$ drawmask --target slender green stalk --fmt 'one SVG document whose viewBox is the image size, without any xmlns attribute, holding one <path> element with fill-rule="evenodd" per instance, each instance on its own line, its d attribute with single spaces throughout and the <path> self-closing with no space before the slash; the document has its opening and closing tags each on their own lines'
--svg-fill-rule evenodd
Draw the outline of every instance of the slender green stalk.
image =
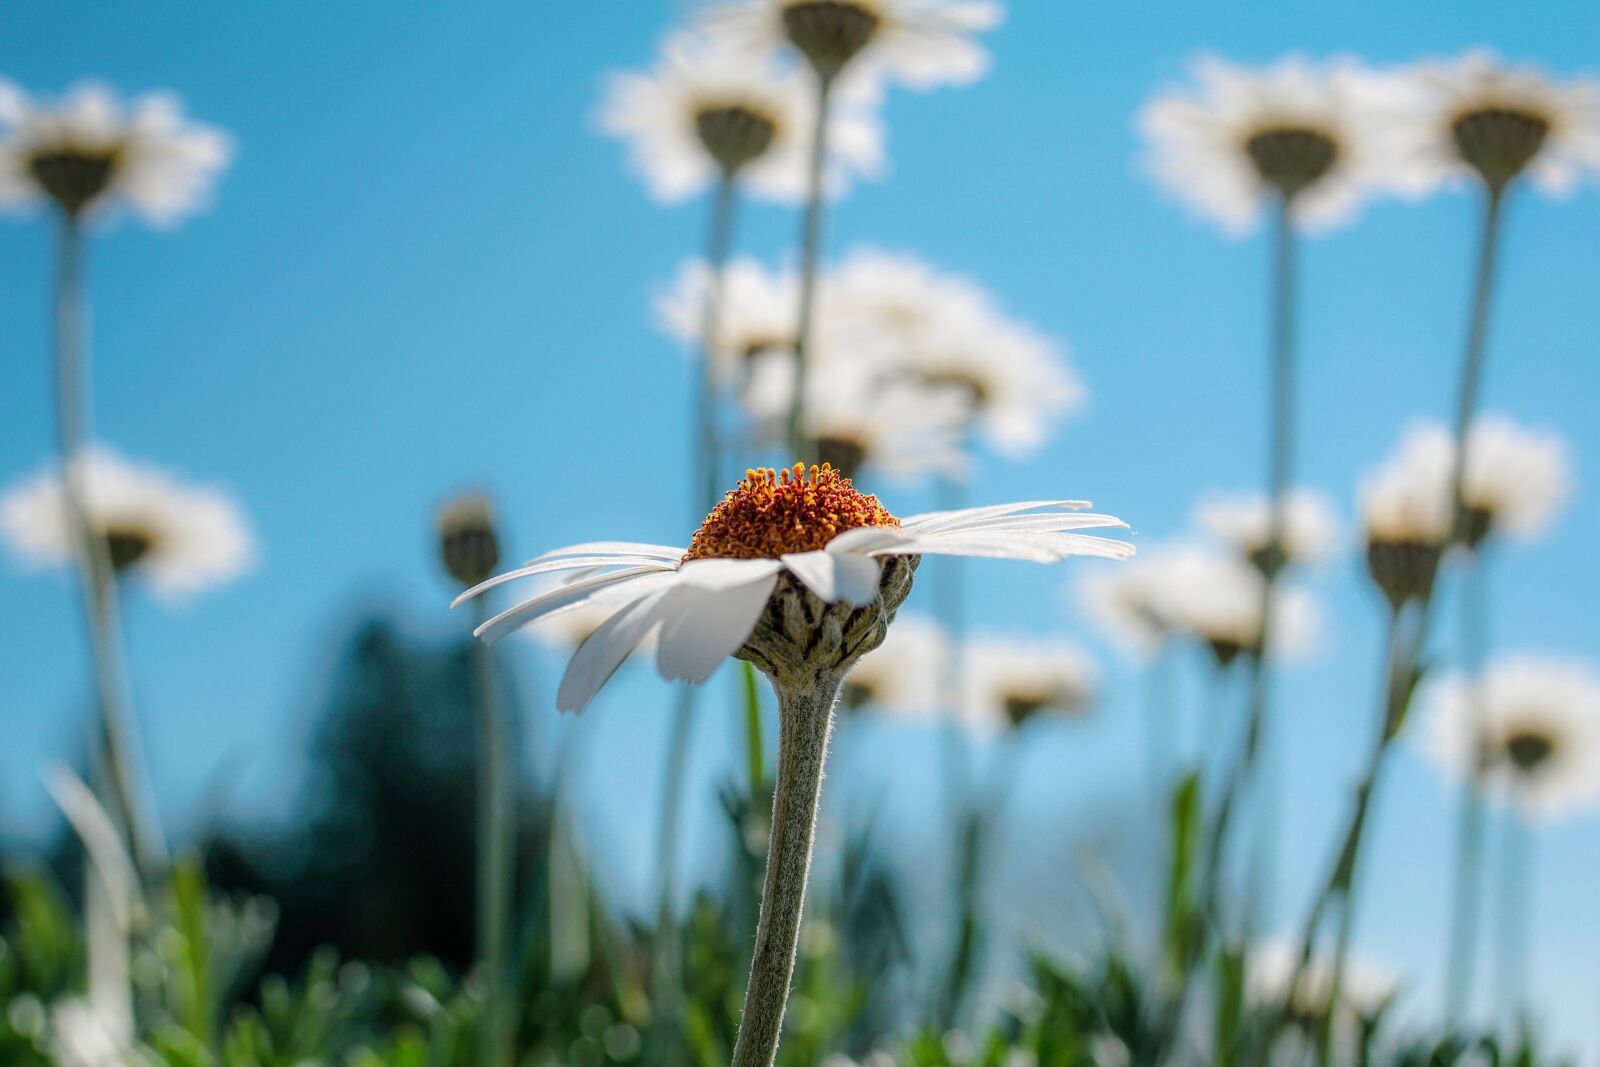
<svg viewBox="0 0 1600 1067">
<path fill-rule="evenodd" d="M 779 705 L 779 745 L 769 849 L 754 952 L 732 1067 L 771 1067 L 775 1059 L 796 958 L 802 913 L 811 860 L 826 750 L 836 703 L 843 680 L 843 673 L 817 677 L 808 688 L 793 688 L 773 682 Z"/>
<path fill-rule="evenodd" d="M 1172 657 L 1164 640 L 1152 660 L 1142 668 L 1142 693 L 1144 728 L 1144 757 L 1147 792 L 1156 799 L 1158 807 L 1166 803 L 1175 762 L 1174 753 L 1174 739 L 1177 729 Z"/>
<path fill-rule="evenodd" d="M 1447 966 L 1446 1021 L 1452 1025 L 1460 1021 L 1470 1001 L 1476 962 L 1477 925 L 1481 907 L 1483 832 L 1483 760 L 1478 760 L 1463 790 L 1461 816 L 1458 831 L 1457 866 Z M 1505 190 L 1501 185 L 1486 188 L 1482 226 L 1456 414 L 1456 460 L 1452 476 L 1452 497 L 1459 530 L 1465 510 L 1464 491 L 1469 434 L 1477 408 L 1487 344 L 1487 334 L 1497 267 Z M 1486 582 L 1479 553 L 1473 553 L 1464 589 L 1461 625 L 1462 669 L 1471 680 L 1479 677 L 1487 652 L 1487 623 Z M 1471 717 L 1475 727 L 1480 711 L 1474 701 Z"/>
<path fill-rule="evenodd" d="M 691 518 L 696 525 L 715 505 L 719 487 L 715 363 L 720 332 L 726 263 L 732 242 L 737 206 L 737 172 L 724 170 L 717 185 L 708 225 L 706 250 L 707 282 L 701 309 L 700 349 L 696 370 L 695 401 L 690 446 L 694 459 L 690 494 Z M 678 957 L 673 903 L 690 738 L 699 689 L 686 685 L 679 688 L 671 720 L 658 840 L 657 933 L 657 998 L 669 1004 L 676 992 Z"/>
<path fill-rule="evenodd" d="M 809 164 L 807 204 L 804 215 L 801 246 L 800 302 L 795 348 L 795 372 L 786 435 L 790 460 L 803 461 L 810 450 L 804 415 L 809 355 L 813 331 L 819 254 L 821 240 L 824 202 L 824 178 L 827 150 L 827 134 L 833 82 L 832 77 L 818 72 L 817 79 L 816 124 L 814 129 Z"/>
<path fill-rule="evenodd" d="M 749 785 L 752 796 L 760 796 L 765 786 L 765 763 L 760 701 L 756 668 L 747 662 L 741 664 L 741 675 L 745 714 L 746 760 Z"/>
<path fill-rule="evenodd" d="M 508 955 L 512 890 L 513 788 L 508 739 L 491 645 L 482 641 L 471 641 L 471 651 L 479 745 L 477 803 L 479 845 L 477 852 L 477 957 L 485 978 L 485 1003 L 479 1035 L 480 1062 L 488 1067 L 512 1063 L 511 994 Z M 490 616 L 487 597 L 477 597 L 475 626 L 485 623 Z"/>
<path fill-rule="evenodd" d="M 1506 811 L 1503 826 L 1497 928 L 1498 937 L 1495 1002 L 1505 1013 L 1502 1022 L 1513 1030 L 1521 1021 L 1526 1007 L 1525 1003 L 1533 856 L 1531 829 L 1516 809 Z"/>
<path fill-rule="evenodd" d="M 63 494 L 80 573 L 92 666 L 106 749 L 112 807 L 124 822 L 136 863 L 146 880 L 157 878 L 167 865 L 166 848 L 140 772 L 124 663 L 114 574 L 107 545 L 93 530 L 87 510 L 88 489 L 82 460 L 90 435 L 90 404 L 83 336 L 85 312 L 83 290 L 84 231 L 78 217 L 63 211 L 59 230 L 54 333 L 58 441 L 63 473 Z"/>
</svg>

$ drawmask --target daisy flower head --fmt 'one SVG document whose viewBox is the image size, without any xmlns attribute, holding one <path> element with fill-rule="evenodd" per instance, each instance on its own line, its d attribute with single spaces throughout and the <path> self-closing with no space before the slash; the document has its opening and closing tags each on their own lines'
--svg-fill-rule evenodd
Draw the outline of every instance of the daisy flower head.
<svg viewBox="0 0 1600 1067">
<path fill-rule="evenodd" d="M 1396 450 L 1364 478 L 1360 492 L 1360 509 L 1369 573 L 1396 612 L 1408 601 L 1430 597 L 1439 565 L 1454 530 L 1450 489 L 1454 466 L 1453 448 L 1449 434 L 1441 426 L 1417 424 L 1409 429 Z"/>
<path fill-rule="evenodd" d="M 478 492 L 466 492 L 451 498 L 439 509 L 436 526 L 441 560 L 447 573 L 463 587 L 471 587 L 488 578 L 499 564 L 500 552 L 492 504 L 487 496 Z"/>
<path fill-rule="evenodd" d="M 1407 185 L 1412 192 L 1426 192 L 1461 176 L 1473 175 L 1497 191 L 1524 172 L 1549 195 L 1566 195 L 1583 179 L 1600 177 L 1600 81 L 1588 76 L 1559 81 L 1534 68 L 1509 66 L 1491 51 L 1477 50 L 1451 60 L 1423 63 L 1391 77 L 1404 101 L 1402 130 L 1410 150 L 1404 160 Z"/>
<path fill-rule="evenodd" d="M 939 701 L 938 680 L 950 654 L 949 643 L 943 627 L 930 618 L 904 611 L 899 614 L 879 647 L 863 655 L 847 677 L 841 693 L 841 703 L 848 709 L 872 709 L 899 716 L 929 716 L 936 711 Z"/>
<path fill-rule="evenodd" d="M 718 39 L 704 34 L 680 33 L 666 40 L 656 65 L 651 71 L 618 73 L 611 76 L 597 117 L 602 130 L 627 142 L 632 164 L 656 199 L 675 203 L 699 193 L 721 177 L 739 178 L 753 195 L 782 202 L 797 202 L 805 197 L 809 138 L 815 121 L 816 103 L 799 72 L 777 70 L 769 60 L 725 47 Z M 843 194 L 853 177 L 877 178 L 884 170 L 883 131 L 874 103 L 858 93 L 842 95 L 829 113 L 829 159 L 823 187 L 832 194 Z"/>
<path fill-rule="evenodd" d="M 1254 228 L 1264 200 L 1274 196 L 1289 202 L 1296 220 L 1309 229 L 1328 229 L 1350 220 L 1365 197 L 1382 185 L 1392 167 L 1388 139 L 1380 135 L 1386 112 L 1381 100 L 1383 83 L 1344 58 L 1317 63 L 1303 56 L 1289 56 L 1263 68 L 1245 67 L 1214 56 L 1202 56 L 1192 65 L 1193 85 L 1155 97 L 1141 112 L 1137 122 L 1146 141 L 1148 170 L 1172 195 L 1231 234 L 1242 235 Z"/>
<path fill-rule="evenodd" d="M 719 385 L 730 387 L 747 382 L 754 365 L 770 354 L 792 359 L 795 346 L 796 314 L 799 298 L 798 274 L 789 269 L 770 269 L 751 257 L 738 257 L 729 262 L 724 268 L 714 344 L 703 346 L 703 312 L 708 289 L 713 283 L 711 273 L 704 261 L 692 260 L 684 263 L 673 280 L 658 292 L 653 303 L 658 328 L 684 345 L 709 351 L 712 375 Z"/>
<path fill-rule="evenodd" d="M 36 100 L 6 82 L 0 86 L 0 205 L 28 206 L 49 201 L 73 218 L 117 205 L 126 205 L 152 224 L 170 224 L 204 206 L 217 176 L 233 157 L 232 142 L 222 131 L 186 119 L 180 99 L 169 93 L 152 93 L 125 102 L 110 88 L 94 82 L 81 83 L 57 100 Z"/>
<path fill-rule="evenodd" d="M 1242 655 L 1254 657 L 1262 652 L 1266 578 L 1257 567 L 1232 553 L 1201 544 L 1182 544 L 1172 547 L 1161 566 L 1165 587 L 1161 609 L 1173 633 L 1191 638 L 1209 649 L 1219 666 L 1227 667 Z M 1313 598 L 1304 589 L 1280 584 L 1273 589 L 1270 654 L 1275 658 L 1299 659 L 1313 651 L 1321 631 L 1321 614 Z"/>
<path fill-rule="evenodd" d="M 556 550 L 467 591 L 456 603 L 506 582 L 548 573 L 573 572 L 572 579 L 555 590 L 531 596 L 484 623 L 476 632 L 488 641 L 548 615 L 583 604 L 606 607 L 613 615 L 574 653 L 558 692 L 558 708 L 581 711 L 625 656 L 649 633 L 657 634 L 657 670 L 668 679 L 703 682 L 730 654 L 754 663 L 782 690 L 813 691 L 822 678 L 840 679 L 859 657 L 881 644 L 889 623 L 910 590 L 915 565 L 923 554 L 963 555 L 1054 562 L 1080 554 L 1122 559 L 1133 551 L 1126 543 L 1084 534 L 1080 530 L 1126 525 L 1112 516 L 1079 512 L 1080 502 L 1040 501 L 933 513 L 900 519 L 829 467 L 797 466 L 790 471 L 754 470 L 716 506 L 685 548 L 623 542 L 593 542 Z"/>
<path fill-rule="evenodd" d="M 1093 705 L 1100 675 L 1092 659 L 1081 646 L 1065 638 L 1024 635 L 982 635 L 967 643 L 962 664 L 966 693 L 963 709 L 974 723 L 985 728 L 1019 728 L 1040 714 L 1081 715 Z"/>
<path fill-rule="evenodd" d="M 144 578 L 162 598 L 173 602 L 239 577 L 254 564 L 254 541 L 244 515 L 232 497 L 216 489 L 185 484 L 156 466 L 128 461 L 106 448 L 93 448 L 78 457 L 89 527 L 104 540 L 113 569 L 120 576 Z M 60 470 L 50 469 L 23 480 L 0 497 L 0 534 L 19 561 L 32 568 L 65 567 L 77 557 Z"/>
<path fill-rule="evenodd" d="M 1554 432 L 1524 427 L 1502 414 L 1490 413 L 1478 417 L 1469 429 L 1462 489 L 1464 508 L 1462 538 L 1473 549 L 1491 534 L 1504 534 L 1521 540 L 1541 536 L 1550 526 L 1571 491 L 1570 459 L 1564 440 Z"/>
<path fill-rule="evenodd" d="M 831 82 L 848 68 L 860 84 L 876 88 L 888 80 L 916 90 L 971 83 L 982 77 L 989 68 L 989 55 L 975 37 L 998 26 L 1004 10 L 996 0 L 735 0 L 709 5 L 703 25 L 737 47 L 768 55 L 790 48 L 799 52 L 824 82 Z"/>
<path fill-rule="evenodd" d="M 1195 508 L 1194 519 L 1198 526 L 1262 569 L 1269 565 L 1274 519 L 1267 495 L 1258 491 L 1240 493 L 1214 493 L 1202 500 Z M 1341 536 L 1339 513 L 1330 495 L 1318 489 L 1303 487 L 1290 490 L 1284 500 L 1282 554 L 1286 562 L 1300 564 L 1320 562 L 1329 559 L 1339 551 Z"/>
<path fill-rule="evenodd" d="M 1445 679 L 1432 688 L 1429 711 L 1421 741 L 1425 754 L 1452 779 L 1467 780 L 1480 768 L 1491 797 L 1514 804 L 1530 819 L 1553 819 L 1590 810 L 1600 804 L 1600 675 L 1586 661 L 1515 653 L 1491 662 L 1475 684 L 1459 676 Z"/>
</svg>

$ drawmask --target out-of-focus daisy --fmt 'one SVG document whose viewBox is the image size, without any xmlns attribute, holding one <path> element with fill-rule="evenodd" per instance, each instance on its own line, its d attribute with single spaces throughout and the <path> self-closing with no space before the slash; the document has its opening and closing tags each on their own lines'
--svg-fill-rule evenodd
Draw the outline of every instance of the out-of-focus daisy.
<svg viewBox="0 0 1600 1067">
<path fill-rule="evenodd" d="M 1251 947 L 1247 961 L 1246 995 L 1253 1003 L 1269 1005 L 1281 1004 L 1290 992 L 1288 988 L 1299 960 L 1300 946 L 1287 938 L 1275 938 Z M 1370 1016 L 1378 1011 L 1400 991 L 1400 981 L 1392 971 L 1370 961 L 1348 956 L 1344 962 L 1340 985 L 1341 1023 L 1354 1023 L 1357 1016 Z M 1293 1021 L 1303 1022 L 1320 1018 L 1326 1014 L 1333 978 L 1333 959 L 1327 955 L 1314 953 L 1301 976 L 1295 1000 L 1289 1007 Z"/>
<path fill-rule="evenodd" d="M 808 379 L 804 426 L 819 458 L 851 478 L 867 467 L 905 481 L 933 472 L 959 477 L 966 465 L 963 430 L 970 417 L 970 406 L 964 390 L 910 380 L 882 379 L 870 362 L 851 361 L 843 356 L 821 360 Z M 740 395 L 745 410 L 775 438 L 781 436 L 793 389 L 793 360 L 768 357 L 757 362 L 750 382 Z"/>
<path fill-rule="evenodd" d="M 1570 488 L 1570 461 L 1564 440 L 1553 432 L 1524 427 L 1505 416 L 1493 413 L 1480 416 L 1469 429 L 1462 492 L 1465 510 L 1463 536 L 1470 546 L 1475 546 L 1488 536 L 1503 534 L 1522 539 L 1540 536 L 1547 530 L 1567 498 Z"/>
<path fill-rule="evenodd" d="M 1098 685 L 1098 670 L 1087 652 L 1072 640 L 1027 635 L 983 635 L 970 640 L 963 653 L 963 666 L 966 694 L 963 710 L 973 723 L 990 728 L 997 726 L 1016 728 L 1040 714 L 1082 715 L 1093 703 Z"/>
<path fill-rule="evenodd" d="M 993 447 L 1008 455 L 1026 455 L 1045 440 L 1054 421 L 1080 409 L 1088 391 L 1072 370 L 1060 344 L 1000 310 L 990 295 L 973 281 L 939 272 L 915 257 L 868 250 L 852 253 L 830 274 L 824 290 L 823 312 L 841 335 L 875 345 L 878 357 L 893 364 L 896 372 L 933 385 L 958 387 L 967 394 L 978 430 Z"/>
<path fill-rule="evenodd" d="M 1501 188 L 1524 171 L 1543 191 L 1559 195 L 1569 193 L 1581 179 L 1600 177 L 1600 83 L 1588 76 L 1558 82 L 1535 69 L 1507 66 L 1493 52 L 1480 50 L 1446 61 L 1420 64 L 1394 77 L 1406 103 L 1403 131 L 1409 150 L 1403 177 L 1410 190 L 1424 192 L 1454 177 L 1475 174 L 1492 188 Z"/>
<path fill-rule="evenodd" d="M 1209 648 L 1220 665 L 1226 666 L 1242 654 L 1258 654 L 1262 645 L 1264 576 L 1256 567 L 1235 555 L 1204 545 L 1173 546 L 1163 566 L 1164 591 L 1162 609 L 1173 632 L 1189 636 Z M 1320 614 L 1313 599 L 1305 590 L 1280 584 L 1273 590 L 1271 650 L 1273 657 L 1299 658 L 1313 650 L 1320 630 Z"/>
<path fill-rule="evenodd" d="M 1273 515 L 1266 495 L 1258 491 L 1211 494 L 1196 506 L 1194 516 L 1197 525 L 1230 546 L 1259 567 L 1264 566 L 1273 531 Z M 1338 553 L 1341 537 L 1340 522 L 1335 504 L 1328 493 L 1312 488 L 1297 488 L 1286 493 L 1282 550 L 1288 563 L 1313 563 L 1325 560 Z"/>
<path fill-rule="evenodd" d="M 1148 164 L 1153 175 L 1172 194 L 1234 235 L 1252 229 L 1268 196 L 1289 199 L 1296 220 L 1311 228 L 1327 228 L 1349 220 L 1365 196 L 1385 181 L 1392 168 L 1387 138 L 1378 135 L 1385 115 L 1379 100 L 1384 84 L 1346 59 L 1317 63 L 1300 56 L 1286 57 L 1264 68 L 1244 67 L 1213 56 L 1202 56 L 1193 65 L 1194 86 L 1162 94 L 1145 106 L 1137 121 L 1148 143 Z"/>
<path fill-rule="evenodd" d="M 436 520 L 441 560 L 447 572 L 465 588 L 475 585 L 492 575 L 500 560 L 499 541 L 490 499 L 482 493 L 468 492 L 452 498 L 441 507 Z"/>
<path fill-rule="evenodd" d="M 95 83 L 82 83 L 56 101 L 33 100 L 14 85 L 0 80 L 0 204 L 29 205 L 51 200 L 71 216 L 124 203 L 152 223 L 169 224 L 205 205 L 216 177 L 232 157 L 231 141 L 222 131 L 186 119 L 179 99 L 171 93 L 151 93 L 124 103 L 111 88 Z"/>
<path fill-rule="evenodd" d="M 1089 622 L 1121 649 L 1143 659 L 1155 654 L 1172 635 L 1175 624 L 1169 593 L 1173 587 L 1167 576 L 1175 554 L 1170 546 L 1145 546 L 1137 557 L 1118 567 L 1087 569 L 1069 592 Z"/>
<path fill-rule="evenodd" d="M 1448 433 L 1441 438 L 1431 430 L 1411 429 L 1395 452 L 1363 479 L 1360 494 L 1360 508 L 1369 572 L 1395 611 L 1412 598 L 1424 599 L 1431 595 L 1440 560 L 1454 529 L 1449 488 L 1454 466 Z"/>
<path fill-rule="evenodd" d="M 843 671 L 878 643 L 909 588 L 916 561 L 923 554 L 967 555 L 1055 562 L 1077 554 L 1122 558 L 1132 553 L 1131 545 L 1074 531 L 1125 524 L 1108 516 L 1076 512 L 1061 502 L 1029 502 L 895 519 L 874 497 L 862 494 L 830 468 L 804 470 L 798 463 L 792 472 L 751 471 L 696 531 L 688 549 L 619 542 L 588 543 L 557 550 L 468 591 L 459 601 L 512 580 L 561 571 L 581 572 L 570 583 L 523 601 L 477 629 L 487 641 L 555 612 L 585 603 L 613 609 L 613 616 L 576 651 L 559 688 L 557 704 L 564 710 L 580 711 L 644 635 L 658 630 L 657 668 L 665 678 L 703 682 L 729 654 L 748 659 L 781 685 L 787 680 L 813 687 L 819 675 Z"/>
<path fill-rule="evenodd" d="M 771 354 L 792 359 L 795 342 L 795 312 L 799 299 L 798 277 L 793 271 L 769 269 L 754 259 L 740 256 L 727 264 L 723 279 L 715 344 L 709 346 L 714 380 L 727 387 L 747 381 L 754 365 Z M 697 351 L 701 349 L 702 313 L 711 274 L 703 261 L 688 261 L 679 270 L 673 281 L 656 295 L 654 307 L 657 322 L 663 331 Z"/>
<path fill-rule="evenodd" d="M 162 597 L 174 601 L 236 578 L 253 566 L 254 544 L 246 519 L 233 497 L 215 489 L 184 484 L 158 467 L 129 461 L 106 449 L 97 447 L 80 456 L 87 517 L 91 529 L 105 540 L 113 568 L 120 575 L 139 575 Z M 0 497 L 0 534 L 21 563 L 34 567 L 67 566 L 76 557 L 60 471 L 46 470 L 22 481 Z"/>
<path fill-rule="evenodd" d="M 800 201 L 806 195 L 808 149 L 816 108 L 813 92 L 798 71 L 779 72 L 758 57 L 728 49 L 706 35 L 677 34 L 665 43 L 656 66 L 650 72 L 612 74 L 598 118 L 603 131 L 628 141 L 633 165 L 658 200 L 681 201 L 705 189 L 721 175 L 738 176 L 753 195 L 786 202 Z M 829 114 L 829 156 L 824 185 L 829 192 L 843 193 L 851 177 L 876 177 L 884 171 L 883 130 L 872 103 L 858 93 L 841 95 Z"/>
<path fill-rule="evenodd" d="M 842 690 L 841 701 L 848 708 L 868 708 L 905 716 L 932 715 L 939 702 L 938 680 L 950 653 L 945 629 L 933 620 L 909 612 L 898 616 L 879 647 L 863 656 L 849 674 Z"/>
<path fill-rule="evenodd" d="M 1492 796 L 1515 803 L 1528 818 L 1554 818 L 1592 809 L 1600 804 L 1600 675 L 1585 661 L 1517 653 L 1491 662 L 1475 686 L 1458 676 L 1435 685 L 1422 744 L 1431 759 L 1457 781 L 1471 778 L 1480 758 L 1486 788 Z"/>
<path fill-rule="evenodd" d="M 917 90 L 975 81 L 988 71 L 989 57 L 975 37 L 999 24 L 1004 9 L 995 0 L 737 0 L 713 5 L 707 10 L 706 27 L 740 47 L 769 53 L 790 46 L 798 50 L 824 80 L 832 80 L 848 67 L 862 83 L 876 85 L 887 79 Z"/>
</svg>

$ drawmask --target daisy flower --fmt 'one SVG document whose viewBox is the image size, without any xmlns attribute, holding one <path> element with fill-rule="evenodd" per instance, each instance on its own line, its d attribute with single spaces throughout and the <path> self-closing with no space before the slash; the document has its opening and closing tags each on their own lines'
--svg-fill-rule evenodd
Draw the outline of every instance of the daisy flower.
<svg viewBox="0 0 1600 1067">
<path fill-rule="evenodd" d="M 1260 567 L 1264 565 L 1273 531 L 1273 517 L 1267 496 L 1258 490 L 1240 493 L 1214 493 L 1203 500 L 1195 507 L 1194 518 L 1198 526 Z M 1287 561 L 1293 563 L 1314 563 L 1329 559 L 1339 551 L 1341 538 L 1340 522 L 1335 504 L 1328 493 L 1312 488 L 1295 488 L 1287 493 L 1284 502 L 1283 550 Z"/>
<path fill-rule="evenodd" d="M 1144 107 L 1137 122 L 1148 144 L 1147 164 L 1157 181 L 1196 212 L 1236 235 L 1252 230 L 1264 201 L 1273 195 L 1289 201 L 1296 219 L 1309 228 L 1326 229 L 1349 220 L 1366 195 L 1385 181 L 1392 168 L 1387 138 L 1377 135 L 1385 117 L 1381 83 L 1346 59 L 1317 63 L 1300 56 L 1290 56 L 1264 68 L 1250 68 L 1205 55 L 1193 64 L 1194 86 L 1160 95 Z"/>
<path fill-rule="evenodd" d="M 0 205 L 26 206 L 50 200 L 71 216 L 123 203 L 154 224 L 170 224 L 205 205 L 217 175 L 232 158 L 232 142 L 222 131 L 187 120 L 177 96 L 155 92 L 124 103 L 111 88 L 95 83 L 81 83 L 57 101 L 33 100 L 14 86 L 0 80 Z"/>
<path fill-rule="evenodd" d="M 841 703 L 848 708 L 870 708 L 898 715 L 917 716 L 928 715 L 936 710 L 939 700 L 937 680 L 949 655 L 949 644 L 943 627 L 930 618 L 909 613 L 899 614 L 879 647 L 861 657 L 846 679 L 841 695 Z"/>
<path fill-rule="evenodd" d="M 446 571 L 464 587 L 474 586 L 492 575 L 499 562 L 500 553 L 492 506 L 487 496 L 476 491 L 455 496 L 440 508 L 437 520 L 440 555 Z"/>
<path fill-rule="evenodd" d="M 560 571 L 578 572 L 570 583 L 524 600 L 478 627 L 477 634 L 490 641 L 540 618 L 584 604 L 609 608 L 611 618 L 578 649 L 560 685 L 557 707 L 577 712 L 587 705 L 615 667 L 647 634 L 658 630 L 657 670 L 666 678 L 702 683 L 730 654 L 749 660 L 776 679 L 816 673 L 819 662 L 839 672 L 877 644 L 909 586 L 917 558 L 926 554 L 979 556 L 1053 562 L 1075 555 L 1126 558 L 1131 545 L 1074 531 L 1126 525 L 1110 516 L 1077 512 L 1080 502 L 1030 502 L 895 518 L 874 497 L 862 494 L 830 467 L 806 469 L 797 464 L 793 471 L 753 470 L 710 514 L 686 548 L 622 542 L 593 542 L 556 550 L 463 593 L 457 603 L 509 581 Z"/>
<path fill-rule="evenodd" d="M 966 693 L 963 710 L 977 726 L 1018 728 L 1042 712 L 1073 716 L 1086 712 L 1093 703 L 1098 684 L 1098 671 L 1091 657 L 1078 645 L 1068 639 L 1020 635 L 980 635 L 967 644 L 962 662 Z"/>
<path fill-rule="evenodd" d="M 185 484 L 155 466 L 128 461 L 107 449 L 97 447 L 81 456 L 89 526 L 105 540 L 115 573 L 143 577 L 163 599 L 175 601 L 239 577 L 254 564 L 254 541 L 241 509 L 231 497 L 215 489 Z M 68 566 L 76 558 L 60 471 L 46 470 L 24 480 L 0 497 L 0 534 L 21 563 L 35 568 Z"/>
<path fill-rule="evenodd" d="M 798 202 L 806 196 L 809 137 L 815 122 L 816 104 L 805 78 L 795 71 L 779 72 L 756 57 L 731 51 L 705 35 L 678 34 L 665 43 L 656 66 L 648 72 L 612 74 L 597 118 L 603 131 L 627 142 L 633 166 L 657 200 L 676 203 L 701 192 L 721 176 L 740 178 L 753 195 L 783 202 Z M 831 148 L 823 187 L 832 194 L 844 193 L 852 177 L 875 178 L 884 171 L 883 128 L 872 103 L 858 93 L 840 95 L 829 112 L 828 137 Z"/>
<path fill-rule="evenodd" d="M 974 37 L 997 26 L 1004 12 L 995 0 L 739 0 L 708 9 L 706 27 L 739 47 L 769 54 L 790 46 L 797 50 L 823 79 L 830 81 L 848 66 L 865 83 L 875 87 L 887 79 L 916 90 L 974 82 L 988 71 L 990 57 Z"/>
<path fill-rule="evenodd" d="M 1490 795 L 1504 802 L 1514 802 L 1529 819 L 1551 819 L 1592 809 L 1600 804 L 1600 675 L 1585 661 L 1514 653 L 1490 662 L 1476 686 L 1459 676 L 1444 679 L 1433 687 L 1421 743 L 1426 756 L 1457 782 L 1471 779 L 1477 760 L 1483 760 L 1483 780 Z"/>
<path fill-rule="evenodd" d="M 1422 64 L 1393 77 L 1404 103 L 1402 131 L 1411 150 L 1404 160 L 1406 185 L 1412 192 L 1425 192 L 1466 174 L 1475 174 L 1493 189 L 1500 189 L 1524 171 L 1545 193 L 1566 195 L 1584 178 L 1600 177 L 1600 83 L 1590 76 L 1558 82 L 1535 69 L 1507 66 L 1493 52 L 1479 50 L 1450 60 Z"/>
<path fill-rule="evenodd" d="M 1564 440 L 1556 433 L 1524 427 L 1504 415 L 1489 413 L 1476 418 L 1468 433 L 1462 491 L 1465 509 L 1463 537 L 1472 548 L 1490 534 L 1503 534 L 1520 539 L 1536 538 L 1547 531 L 1570 493 L 1570 459 Z"/>
<path fill-rule="evenodd" d="M 1259 569 L 1236 556 L 1201 545 L 1175 546 L 1163 565 L 1165 588 L 1162 609 L 1173 632 L 1193 639 L 1209 648 L 1220 666 L 1227 666 L 1242 654 L 1254 656 L 1261 651 L 1265 578 Z M 1321 626 L 1320 613 L 1313 599 L 1305 590 L 1279 583 L 1273 588 L 1271 652 L 1275 658 L 1301 659 L 1315 647 Z"/>
<path fill-rule="evenodd" d="M 1247 962 L 1246 995 L 1253 1003 L 1265 1005 L 1281 1004 L 1287 995 L 1300 955 L 1301 947 L 1289 938 L 1274 938 L 1251 947 Z M 1400 980 L 1391 970 L 1369 961 L 1347 957 L 1343 962 L 1340 987 L 1341 1007 L 1347 1024 L 1355 1022 L 1355 1015 L 1373 1015 L 1399 992 Z M 1333 960 L 1329 954 L 1314 954 L 1303 972 L 1291 1011 L 1302 1020 L 1320 1018 L 1326 1011 L 1333 978 Z"/>
<path fill-rule="evenodd" d="M 723 276 L 715 343 L 709 347 L 713 380 L 725 387 L 744 383 L 750 375 L 752 364 L 773 353 L 791 359 L 795 344 L 795 310 L 799 301 L 799 278 L 792 270 L 770 270 L 754 258 L 740 257 L 728 262 Z M 657 327 L 695 352 L 702 350 L 703 308 L 712 273 L 703 261 L 694 260 L 684 263 L 671 283 L 661 288 L 653 301 Z"/>
</svg>

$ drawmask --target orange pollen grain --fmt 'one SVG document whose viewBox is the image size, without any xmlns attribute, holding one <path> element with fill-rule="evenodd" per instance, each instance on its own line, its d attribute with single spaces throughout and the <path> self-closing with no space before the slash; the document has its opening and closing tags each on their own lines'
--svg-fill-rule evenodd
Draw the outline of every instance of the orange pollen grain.
<svg viewBox="0 0 1600 1067">
<path fill-rule="evenodd" d="M 898 526 L 900 522 L 871 495 L 864 495 L 829 464 L 807 468 L 798 462 L 791 470 L 747 469 L 745 477 L 712 511 L 694 535 L 683 561 L 710 558 L 758 559 L 777 558 L 785 554 L 820 550 L 839 533 L 863 526 Z"/>
</svg>

